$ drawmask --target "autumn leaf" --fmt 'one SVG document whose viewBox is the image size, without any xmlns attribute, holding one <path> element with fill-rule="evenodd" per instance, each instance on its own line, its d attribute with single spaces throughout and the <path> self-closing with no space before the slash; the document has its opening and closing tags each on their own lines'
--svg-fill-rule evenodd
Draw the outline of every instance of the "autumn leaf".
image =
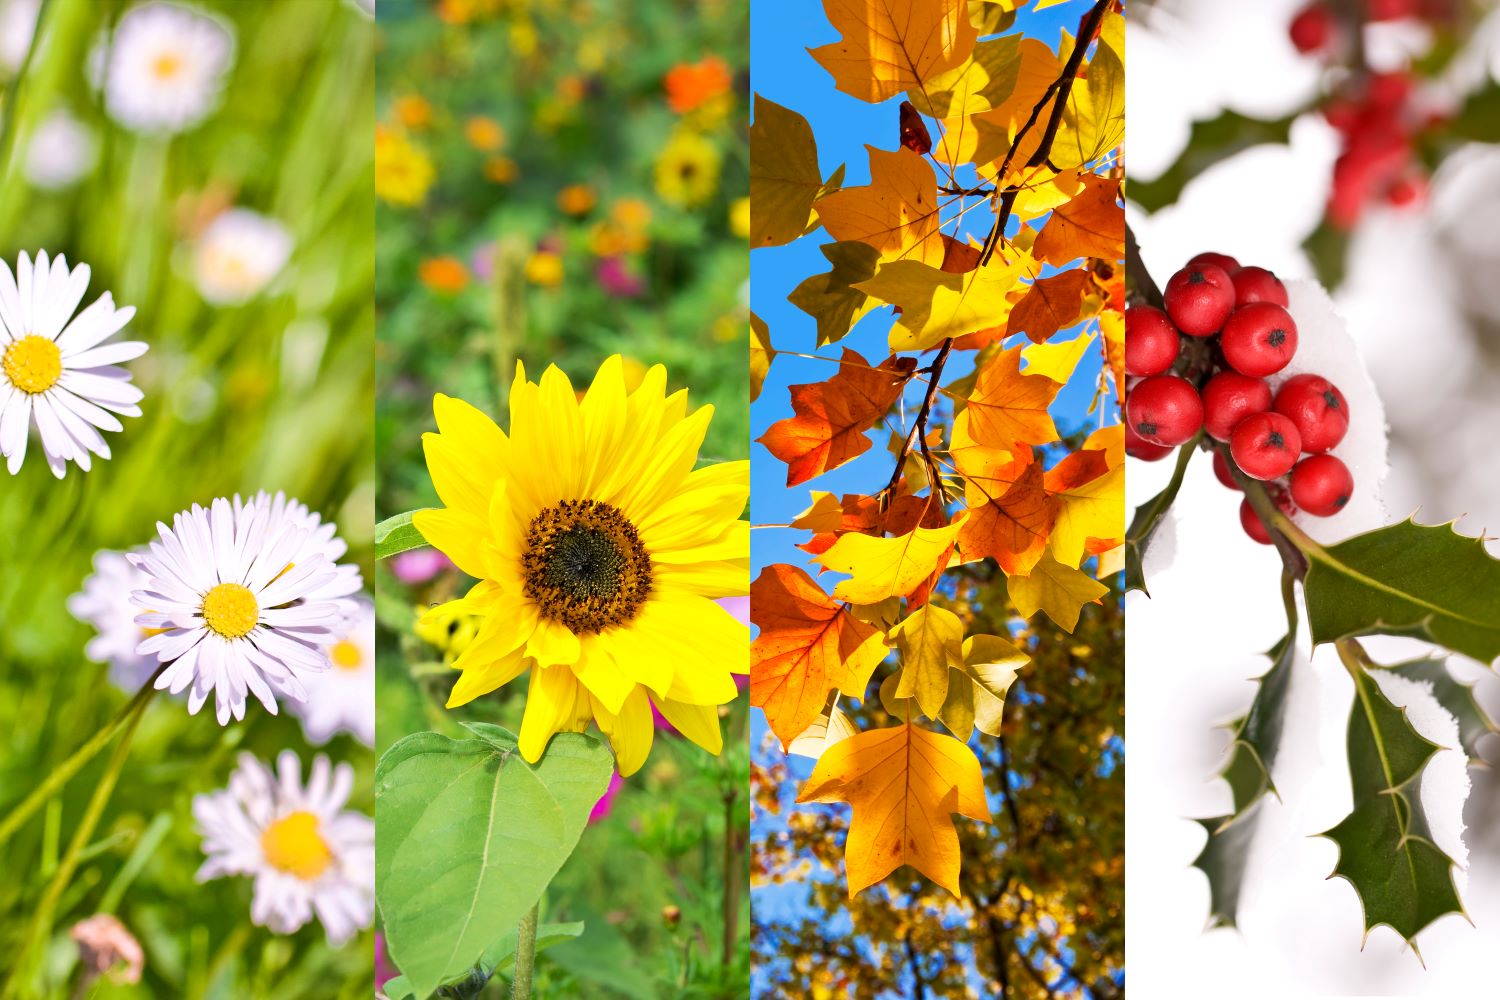
<svg viewBox="0 0 1500 1000">
<path fill-rule="evenodd" d="M 783 245 L 801 236 L 807 227 L 813 203 L 823 185 L 813 131 L 803 116 L 757 94 L 754 103 L 754 120 L 750 128 L 751 158 L 751 246 L 758 247 Z"/>
<path fill-rule="evenodd" d="M 921 156 L 905 147 L 889 152 L 867 145 L 871 179 L 870 185 L 846 188 L 822 198 L 817 207 L 822 226 L 838 241 L 858 241 L 878 250 L 882 260 L 913 260 L 940 267 L 944 256 L 935 177 L 931 165 Z"/>
<path fill-rule="evenodd" d="M 857 240 L 825 244 L 819 248 L 832 265 L 832 270 L 805 278 L 787 298 L 792 304 L 815 319 L 817 323 L 817 343 L 819 347 L 841 340 L 874 304 L 865 292 L 852 286 L 873 276 L 880 258 L 879 250 Z"/>
<path fill-rule="evenodd" d="M 1017 347 L 1000 352 L 979 370 L 971 394 L 966 397 L 966 405 L 955 421 L 955 442 L 962 437 L 1013 452 L 1018 444 L 1039 445 L 1058 440 L 1057 430 L 1048 410 L 1063 384 L 1041 375 L 1022 374 L 1020 369 L 1021 349 Z"/>
<path fill-rule="evenodd" d="M 834 598 L 862 604 L 874 603 L 889 597 L 908 595 L 924 584 L 934 571 L 945 568 L 956 537 L 967 517 L 967 513 L 961 513 L 951 524 L 936 528 L 918 528 L 897 537 L 878 537 L 862 534 L 846 534 L 816 560 L 828 570 L 849 574 L 850 578 L 837 584 L 834 589 Z"/>
<path fill-rule="evenodd" d="M 922 712 L 931 718 L 937 718 L 948 694 L 950 668 L 962 665 L 963 623 L 953 612 L 929 603 L 914 611 L 891 631 L 890 636 L 901 653 L 901 664 L 896 697 L 915 699 Z"/>
<path fill-rule="evenodd" d="M 771 344 L 768 325 L 762 319 L 752 312 L 750 319 L 751 331 L 750 358 L 749 362 L 751 391 L 750 396 L 752 402 L 758 398 L 776 353 Z"/>
<path fill-rule="evenodd" d="M 863 698 L 871 674 L 888 653 L 880 631 L 856 619 L 832 600 L 805 572 L 795 566 L 776 564 L 764 568 L 751 587 L 751 619 L 761 631 L 751 646 L 751 704 L 763 708 L 771 728 L 787 748 L 823 713 L 830 688 L 836 688 L 850 697 Z"/>
<path fill-rule="evenodd" d="M 1045 550 L 1058 515 L 1058 503 L 1045 491 L 1042 465 L 1031 459 L 1029 451 L 1024 453 L 1024 469 L 1003 493 L 990 493 L 978 480 L 971 480 L 966 492 L 970 515 L 958 537 L 958 547 L 966 559 L 993 557 L 1007 575 L 1030 573 Z M 997 483 L 991 479 L 990 490 Z"/>
<path fill-rule="evenodd" d="M 1008 581 L 1009 595 L 1020 616 L 1028 619 L 1043 610 L 1052 621 L 1069 633 L 1075 630 L 1083 605 L 1099 602 L 1109 589 L 1078 569 L 1059 562 L 1047 552 L 1027 576 L 1011 576 Z"/>
<path fill-rule="evenodd" d="M 977 634 L 964 639 L 962 647 L 963 672 L 971 683 L 973 704 L 973 725 L 989 735 L 1000 736 L 1005 697 L 1019 670 L 1031 661 L 1031 656 L 1007 638 L 987 634 Z M 967 740 L 969 733 L 958 734 L 954 726 L 950 726 L 961 739 Z"/>
<path fill-rule="evenodd" d="M 1123 58 L 1125 42 L 1124 16 L 1112 11 L 1102 21 L 1098 48 L 1071 90 L 1062 123 L 1052 147 L 1051 162 L 1060 167 L 1073 167 L 1092 162 L 1119 144 L 1125 133 L 1125 72 Z"/>
<path fill-rule="evenodd" d="M 1009 149 L 1014 136 L 1031 114 L 1034 107 L 1059 76 L 1060 68 L 1056 54 L 1046 43 L 1034 38 L 1022 38 L 1017 47 L 1017 68 L 1015 82 L 1008 97 L 992 110 L 968 116 L 968 126 L 961 129 L 948 128 L 937 146 L 936 157 L 947 163 L 973 162 L 981 166 L 981 176 L 992 178 Z M 1013 166 L 1025 164 L 1040 141 L 1042 130 L 1033 128 L 1013 159 Z"/>
<path fill-rule="evenodd" d="M 839 90 L 867 103 L 879 103 L 905 91 L 922 92 L 925 81 L 963 64 L 974 50 L 978 34 L 969 19 L 967 0 L 926 0 L 914 3 L 891 3 L 886 0 L 824 0 L 824 9 L 831 24 L 843 34 L 839 41 L 810 50 L 810 54 L 832 75 Z"/>
<path fill-rule="evenodd" d="M 1071 454 L 1046 474 L 1046 490 L 1060 503 L 1052 536 L 1052 552 L 1059 562 L 1076 568 L 1084 557 L 1087 539 L 1115 540 L 1125 537 L 1124 498 L 1125 472 L 1123 462 L 1111 468 L 1105 451 L 1085 448 Z M 1123 431 L 1119 431 L 1120 440 L 1123 446 Z"/>
<path fill-rule="evenodd" d="M 1096 257 L 1114 260 L 1122 256 L 1124 241 L 1124 208 L 1118 203 L 1119 183 L 1117 179 L 1088 174 L 1083 177 L 1083 190 L 1077 197 L 1055 209 L 1038 236 L 1032 251 L 1038 260 L 1055 265 L 1062 265 L 1082 257 Z"/>
<path fill-rule="evenodd" d="M 816 719 L 795 739 L 784 749 L 790 754 L 818 759 L 833 745 L 856 734 L 858 730 L 837 705 L 833 705 Z"/>
<path fill-rule="evenodd" d="M 1025 373 L 1029 375 L 1041 375 L 1060 383 L 1066 384 L 1093 339 L 1093 334 L 1082 334 L 1072 340 L 1054 343 L 1032 344 L 1022 349 L 1022 357 L 1026 362 Z"/>
<path fill-rule="evenodd" d="M 1023 333 L 1036 345 L 1049 339 L 1061 329 L 1072 326 L 1080 316 L 1083 296 L 1094 286 L 1086 270 L 1075 268 L 1050 277 L 1039 278 L 1030 285 L 1024 297 L 1010 312 L 1006 329 L 1006 337 Z"/>
<path fill-rule="evenodd" d="M 900 307 L 901 315 L 889 338 L 892 351 L 914 351 L 927 349 L 942 341 L 1001 323 L 1012 307 L 1007 296 L 1020 285 L 1020 279 L 1027 271 L 1026 258 L 1018 253 L 1010 264 L 996 256 L 990 264 L 965 273 L 954 274 L 914 260 L 899 260 L 883 264 L 874 277 L 855 286 L 872 296 Z"/>
<path fill-rule="evenodd" d="M 796 486 L 865 453 L 873 444 L 865 433 L 881 419 L 899 397 L 916 364 L 913 358 L 890 358 L 874 369 L 856 352 L 845 349 L 841 369 L 828 381 L 790 386 L 791 400 L 795 416 L 774 423 L 759 440 L 774 456 L 788 464 L 787 486 Z"/>
<path fill-rule="evenodd" d="M 911 90 L 909 96 L 913 105 L 924 114 L 941 119 L 962 119 L 966 116 L 990 110 L 1005 101 L 1014 89 L 1020 65 L 1019 37 L 1014 34 L 977 43 L 970 58 L 954 68 L 932 76 L 921 87 Z"/>
<path fill-rule="evenodd" d="M 957 739 L 908 724 L 856 734 L 837 743 L 824 752 L 799 795 L 798 802 L 849 802 L 853 812 L 845 847 L 845 860 L 850 897 L 881 880 L 901 865 L 910 865 L 958 898 L 961 854 L 952 816 L 955 812 L 981 822 L 991 821 L 978 759 Z"/>
</svg>

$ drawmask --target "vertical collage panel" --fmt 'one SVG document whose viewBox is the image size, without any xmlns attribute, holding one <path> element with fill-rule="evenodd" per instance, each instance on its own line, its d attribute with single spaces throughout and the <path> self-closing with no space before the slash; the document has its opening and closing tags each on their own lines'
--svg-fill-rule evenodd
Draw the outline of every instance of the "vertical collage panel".
<svg viewBox="0 0 1500 1000">
<path fill-rule="evenodd" d="M 373 621 L 369 596 L 374 500 L 373 378 L 372 153 L 374 42 L 370 12 L 356 3 L 113 3 L 7 0 L 0 7 L 0 453 L 0 820 L 0 997 L 367 996 L 373 943 Z"/>
<path fill-rule="evenodd" d="M 820 6 L 757 2 L 752 12 L 753 435 L 752 727 L 754 996 L 1116 996 L 1124 994 L 1123 536 L 1123 209 L 1124 23 L 1112 3 L 1020 5 L 929 0 L 876 4 L 831 0 Z"/>
<path fill-rule="evenodd" d="M 746 44 L 746 1 L 559 2 L 386 2 L 380 7 L 376 133 L 379 495 L 378 890 L 382 994 L 394 1000 L 433 996 L 744 996 L 750 968 L 747 856 L 748 489 Z"/>
</svg>

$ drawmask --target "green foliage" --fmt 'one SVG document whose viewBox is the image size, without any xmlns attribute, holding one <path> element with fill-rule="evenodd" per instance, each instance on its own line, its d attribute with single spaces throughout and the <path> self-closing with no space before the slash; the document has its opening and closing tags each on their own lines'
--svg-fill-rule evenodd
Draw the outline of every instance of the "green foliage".
<svg viewBox="0 0 1500 1000">
<path fill-rule="evenodd" d="M 473 739 L 456 741 L 432 732 L 407 735 L 383 755 L 376 769 L 376 799 L 380 817 L 377 839 L 377 894 L 391 955 L 419 996 L 427 996 L 443 982 L 469 969 L 529 911 L 573 849 L 593 806 L 607 787 L 612 767 L 611 754 L 597 738 L 568 732 L 554 738 L 538 764 L 530 765 L 519 756 L 513 734 L 490 724 L 468 723 Z"/>
<path fill-rule="evenodd" d="M 374 534 L 375 558 L 385 559 L 403 552 L 424 546 L 426 542 L 413 523 L 413 512 L 409 511 L 385 519 L 376 526 Z"/>
<path fill-rule="evenodd" d="M 1370 665 L 1393 671 L 1409 679 L 1432 685 L 1433 693 L 1441 705 L 1457 719 L 1464 748 L 1474 761 L 1479 761 L 1478 744 L 1485 735 L 1500 731 L 1473 694 L 1473 686 L 1460 683 L 1452 675 L 1443 659 L 1421 658 L 1387 666 L 1375 664 Z"/>
<path fill-rule="evenodd" d="M 1264 121 L 1226 110 L 1214 118 L 1194 122 L 1185 151 L 1161 176 L 1149 182 L 1131 178 L 1127 179 L 1126 196 L 1147 211 L 1154 212 L 1177 201 L 1187 183 L 1214 165 L 1253 146 L 1265 144 L 1286 144 L 1296 114 L 1279 119 Z"/>
</svg>

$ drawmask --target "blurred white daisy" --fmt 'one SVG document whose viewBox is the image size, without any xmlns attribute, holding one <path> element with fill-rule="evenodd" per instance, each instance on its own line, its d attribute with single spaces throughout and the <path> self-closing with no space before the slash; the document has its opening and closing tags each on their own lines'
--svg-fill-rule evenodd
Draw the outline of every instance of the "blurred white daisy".
<svg viewBox="0 0 1500 1000">
<path fill-rule="evenodd" d="M 305 679 L 308 698 L 303 702 L 289 701 L 289 709 L 301 719 L 304 735 L 313 745 L 322 745 L 339 732 L 349 732 L 366 745 L 373 746 L 375 734 L 375 620 L 372 603 L 360 599 L 355 616 L 346 621 L 347 634 L 327 648 L 332 669 Z"/>
<path fill-rule="evenodd" d="M 232 875 L 254 876 L 251 921 L 278 934 L 292 934 L 316 916 L 322 923 L 330 944 L 339 947 L 373 922 L 374 866 L 374 823 L 369 816 L 343 809 L 353 784 L 354 771 L 347 761 L 332 769 L 323 754 L 314 759 L 306 786 L 301 785 L 299 757 L 286 749 L 278 757 L 276 774 L 250 754 L 242 754 L 225 790 L 194 796 L 193 811 L 207 859 L 195 876 L 199 882 Z"/>
<path fill-rule="evenodd" d="M 219 724 L 244 717 L 247 693 L 252 694 L 272 713 L 277 712 L 276 693 L 298 700 L 306 700 L 305 677 L 330 668 L 325 646 L 334 641 L 343 617 L 338 603 L 311 599 L 338 576 L 313 532 L 287 518 L 274 519 L 269 504 L 234 504 L 220 497 L 207 509 L 197 505 L 174 516 L 172 528 L 158 522 L 159 535 L 146 553 L 129 558 L 151 578 L 147 586 L 130 594 L 132 603 L 145 612 L 134 619 L 143 628 L 161 631 L 142 641 L 136 650 L 169 664 L 154 684 L 175 694 L 188 689 L 188 712 L 196 714 L 213 691 Z"/>
<path fill-rule="evenodd" d="M 148 344 L 130 341 L 105 343 L 134 317 L 135 307 L 117 309 L 108 291 L 74 317 L 89 282 L 90 268 L 84 263 L 70 270 L 62 254 L 50 260 L 44 250 L 33 261 L 22 251 L 14 276 L 6 262 L 0 260 L 0 453 L 8 457 L 8 471 L 18 473 L 26 454 L 29 426 L 34 420 L 50 469 L 60 479 L 70 459 L 86 471 L 91 467 L 90 452 L 108 460 L 111 453 L 100 431 L 120 431 L 124 427 L 113 414 L 136 417 L 143 393 L 130 383 L 129 372 L 118 365 L 146 353 Z"/>
<path fill-rule="evenodd" d="M 30 49 L 34 36 L 42 0 L 0 0 L 0 69 L 8 75 L 17 72 L 25 60 Z"/>
<path fill-rule="evenodd" d="M 220 213 L 203 231 L 196 242 L 193 259 L 196 282 L 203 299 L 217 305 L 231 305 L 245 302 L 263 290 L 281 270 L 290 256 L 292 245 L 291 235 L 281 223 L 247 209 L 237 208 Z"/>
<path fill-rule="evenodd" d="M 234 53 L 234 37 L 225 23 L 194 8 L 165 2 L 151 2 L 130 9 L 120 20 L 108 52 L 104 84 L 106 109 L 119 124 L 136 132 L 176 134 L 199 123 L 215 109 Z"/>
<path fill-rule="evenodd" d="M 93 133 L 67 110 L 59 108 L 46 117 L 31 135 L 25 158 L 25 175 L 32 186 L 45 190 L 58 190 L 71 186 L 92 169 L 95 161 L 96 145 Z"/>
<path fill-rule="evenodd" d="M 359 568 L 353 564 L 335 565 L 346 554 L 348 546 L 336 533 L 336 524 L 322 522 L 322 516 L 294 498 L 290 498 L 280 491 L 273 495 L 262 490 L 245 502 L 237 494 L 232 501 L 237 517 L 245 517 L 244 511 L 251 507 L 264 507 L 270 515 L 269 531 L 276 531 L 283 525 L 292 525 L 306 530 L 309 534 L 308 545 L 323 556 L 331 566 L 333 575 L 327 582 L 318 586 L 304 598 L 308 601 L 331 602 L 337 604 L 341 617 L 351 619 L 358 613 L 359 603 L 354 597 L 362 591 L 363 583 Z"/>
<path fill-rule="evenodd" d="M 96 629 L 97 635 L 86 644 L 85 653 L 93 662 L 109 664 L 111 682 L 128 693 L 135 693 L 150 679 L 160 665 L 156 656 L 138 654 L 137 648 L 151 633 L 135 623 L 139 610 L 131 604 L 131 593 L 149 586 L 149 577 L 130 562 L 124 553 L 101 549 L 93 558 L 94 572 L 85 579 L 82 590 L 68 597 L 67 608 L 74 617 Z"/>
</svg>

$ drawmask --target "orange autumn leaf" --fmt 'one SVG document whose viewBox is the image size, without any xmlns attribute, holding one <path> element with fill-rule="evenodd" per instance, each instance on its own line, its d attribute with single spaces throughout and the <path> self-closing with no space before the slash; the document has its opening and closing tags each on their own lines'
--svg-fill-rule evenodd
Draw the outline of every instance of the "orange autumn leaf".
<svg viewBox="0 0 1500 1000">
<path fill-rule="evenodd" d="M 925 0 L 919 3 L 890 3 L 885 0 L 824 0 L 824 8 L 830 23 L 843 34 L 839 41 L 810 50 L 813 57 L 833 76 L 838 89 L 858 99 L 877 104 L 908 90 L 921 90 L 924 81 L 962 64 L 973 52 L 978 34 L 969 17 L 967 0 Z"/>
<path fill-rule="evenodd" d="M 1021 347 L 1013 347 L 997 355 L 980 369 L 965 407 L 955 422 L 955 439 L 964 432 L 972 439 L 1013 452 L 1017 444 L 1046 444 L 1058 439 L 1058 432 L 1048 410 L 1063 385 L 1045 376 L 1021 374 Z"/>
<path fill-rule="evenodd" d="M 816 558 L 827 569 L 851 575 L 834 587 L 834 598 L 860 604 L 873 604 L 892 596 L 907 596 L 928 586 L 932 577 L 947 567 L 956 536 L 968 515 L 964 511 L 952 523 L 936 528 L 915 527 L 909 532 L 896 537 L 878 537 L 856 533 L 841 536 L 833 546 Z"/>
<path fill-rule="evenodd" d="M 874 369 L 856 351 L 845 349 L 841 369 L 828 381 L 790 386 L 791 400 L 795 416 L 774 423 L 759 440 L 774 456 L 788 464 L 787 486 L 799 485 L 864 453 L 873 445 L 866 434 L 896 402 L 917 364 L 914 358 L 890 358 Z"/>
<path fill-rule="evenodd" d="M 1082 177 L 1083 191 L 1077 197 L 1055 209 L 1037 238 L 1033 248 L 1033 256 L 1047 263 L 1061 265 L 1082 257 L 1119 258 L 1123 252 L 1124 236 L 1124 209 L 1118 202 L 1119 180 L 1088 173 Z"/>
<path fill-rule="evenodd" d="M 751 586 L 752 620 L 761 630 L 751 648 L 751 704 L 763 708 L 770 726 L 786 748 L 813 723 L 825 708 L 830 688 L 836 688 L 850 697 L 863 698 L 870 675 L 888 652 L 880 631 L 856 619 L 836 603 L 802 569 L 782 563 L 766 567 Z"/>
<path fill-rule="evenodd" d="M 844 851 L 850 897 L 904 865 L 910 865 L 958 898 L 961 852 L 952 816 L 955 812 L 981 822 L 991 821 L 979 761 L 965 745 L 953 737 L 908 724 L 860 733 L 835 743 L 822 755 L 798 797 L 798 802 L 849 802 L 853 812 Z"/>
<path fill-rule="evenodd" d="M 844 188 L 817 201 L 817 213 L 824 227 L 837 241 L 857 241 L 877 249 L 883 260 L 904 259 L 928 263 L 935 267 L 943 264 L 947 250 L 939 229 L 940 221 L 935 176 L 931 166 L 923 157 L 904 147 L 890 152 L 868 146 L 871 180 L 869 185 Z"/>
<path fill-rule="evenodd" d="M 973 479 L 968 494 L 970 515 L 958 537 L 958 545 L 966 560 L 993 556 L 1007 576 L 1030 573 L 1044 552 L 1057 515 L 1058 503 L 1045 489 L 1041 463 L 1030 459 L 1029 452 L 1024 469 L 1002 494 L 989 494 Z"/>
<path fill-rule="evenodd" d="M 1094 287 L 1087 271 L 1075 268 L 1050 277 L 1040 278 L 1032 283 L 1025 295 L 1009 314 L 1006 330 L 1007 337 L 1024 332 L 1033 343 L 1045 342 L 1060 330 L 1074 324 L 1080 316 L 1083 296 Z"/>
</svg>

